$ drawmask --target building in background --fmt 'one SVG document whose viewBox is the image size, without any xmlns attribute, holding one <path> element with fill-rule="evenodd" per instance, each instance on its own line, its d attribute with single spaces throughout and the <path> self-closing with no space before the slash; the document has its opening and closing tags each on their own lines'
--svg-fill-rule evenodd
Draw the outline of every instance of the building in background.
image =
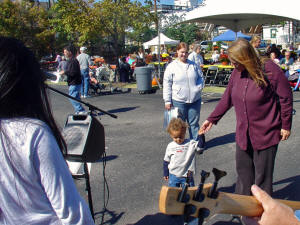
<svg viewBox="0 0 300 225">
<path fill-rule="evenodd" d="M 288 21 L 287 21 L 282 24 L 274 25 L 269 25 L 263 26 L 262 38 L 267 41 L 273 44 L 281 45 L 286 48 L 286 45 L 299 43 L 300 41 L 300 26 L 292 22 Z"/>
</svg>

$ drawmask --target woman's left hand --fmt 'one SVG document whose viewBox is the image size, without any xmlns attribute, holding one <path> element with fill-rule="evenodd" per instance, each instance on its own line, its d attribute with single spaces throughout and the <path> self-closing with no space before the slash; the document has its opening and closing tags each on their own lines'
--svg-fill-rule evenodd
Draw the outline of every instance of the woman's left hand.
<svg viewBox="0 0 300 225">
<path fill-rule="evenodd" d="M 281 141 L 284 141 L 288 139 L 290 135 L 291 132 L 289 130 L 281 129 Z"/>
</svg>

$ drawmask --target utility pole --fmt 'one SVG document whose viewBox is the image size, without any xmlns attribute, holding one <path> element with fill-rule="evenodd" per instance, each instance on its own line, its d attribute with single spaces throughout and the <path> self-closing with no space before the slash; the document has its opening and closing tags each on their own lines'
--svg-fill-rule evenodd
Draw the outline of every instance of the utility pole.
<svg viewBox="0 0 300 225">
<path fill-rule="evenodd" d="M 154 0 L 154 4 L 155 18 L 156 27 L 157 31 L 158 39 L 158 76 L 160 79 L 160 70 L 161 72 L 160 67 L 160 33 L 159 22 L 159 18 L 157 10 L 157 4 L 156 0 Z M 155 78 L 159 87 L 160 89 L 161 87 L 161 85 L 158 79 L 157 80 L 157 76 L 155 74 Z"/>
</svg>

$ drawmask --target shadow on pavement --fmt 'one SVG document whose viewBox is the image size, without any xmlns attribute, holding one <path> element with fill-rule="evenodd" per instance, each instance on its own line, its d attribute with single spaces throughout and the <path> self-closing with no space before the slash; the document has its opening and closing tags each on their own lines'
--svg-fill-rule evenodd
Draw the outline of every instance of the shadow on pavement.
<svg viewBox="0 0 300 225">
<path fill-rule="evenodd" d="M 173 216 L 165 215 L 161 213 L 156 213 L 158 214 L 151 215 L 147 215 L 135 223 L 131 224 L 125 224 L 128 225 L 181 225 L 183 224 L 181 216 Z"/>
<path fill-rule="evenodd" d="M 96 220 L 99 221 L 100 221 L 99 225 L 108 225 L 117 223 L 119 219 L 123 216 L 124 212 L 119 213 L 121 214 L 117 214 L 113 211 L 111 211 L 107 209 L 104 211 L 96 212 L 95 215 Z M 102 219 L 103 214 L 104 212 L 104 217 L 103 221 L 101 221 Z"/>
<path fill-rule="evenodd" d="M 300 192 L 299 194 L 300 186 L 300 176 L 296 176 L 288 178 L 287 178 L 280 181 L 274 182 L 273 185 L 278 185 L 287 184 L 286 186 L 279 190 L 274 192 L 273 197 L 276 198 L 290 200 L 300 201 Z"/>
<path fill-rule="evenodd" d="M 235 142 L 235 133 L 230 133 L 228 134 L 214 138 L 206 142 L 206 147 L 209 148 L 222 145 Z"/>
<path fill-rule="evenodd" d="M 136 107 L 129 107 L 119 108 L 106 111 L 113 114 L 114 113 L 118 113 L 125 112 L 137 109 L 138 108 L 140 107 L 138 106 Z M 104 115 L 103 113 L 99 113 L 98 115 Z"/>
<path fill-rule="evenodd" d="M 108 156 L 102 157 L 102 158 L 96 161 L 96 162 L 100 162 L 105 161 L 105 162 L 113 160 L 119 157 L 115 155 L 110 155 Z"/>
</svg>

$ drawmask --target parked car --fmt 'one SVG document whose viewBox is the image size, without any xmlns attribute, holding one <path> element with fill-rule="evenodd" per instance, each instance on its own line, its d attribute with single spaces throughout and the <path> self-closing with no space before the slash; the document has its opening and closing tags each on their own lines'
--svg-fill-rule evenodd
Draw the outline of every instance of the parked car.
<svg viewBox="0 0 300 225">
<path fill-rule="evenodd" d="M 201 48 L 206 51 L 208 51 L 208 49 L 211 45 L 212 47 L 212 41 L 205 40 L 207 41 L 202 41 L 200 44 Z"/>
<path fill-rule="evenodd" d="M 268 45 L 268 44 L 265 40 L 261 40 L 261 43 L 258 48 L 259 52 L 263 55 L 267 54 L 266 53 L 266 49 Z"/>
</svg>

